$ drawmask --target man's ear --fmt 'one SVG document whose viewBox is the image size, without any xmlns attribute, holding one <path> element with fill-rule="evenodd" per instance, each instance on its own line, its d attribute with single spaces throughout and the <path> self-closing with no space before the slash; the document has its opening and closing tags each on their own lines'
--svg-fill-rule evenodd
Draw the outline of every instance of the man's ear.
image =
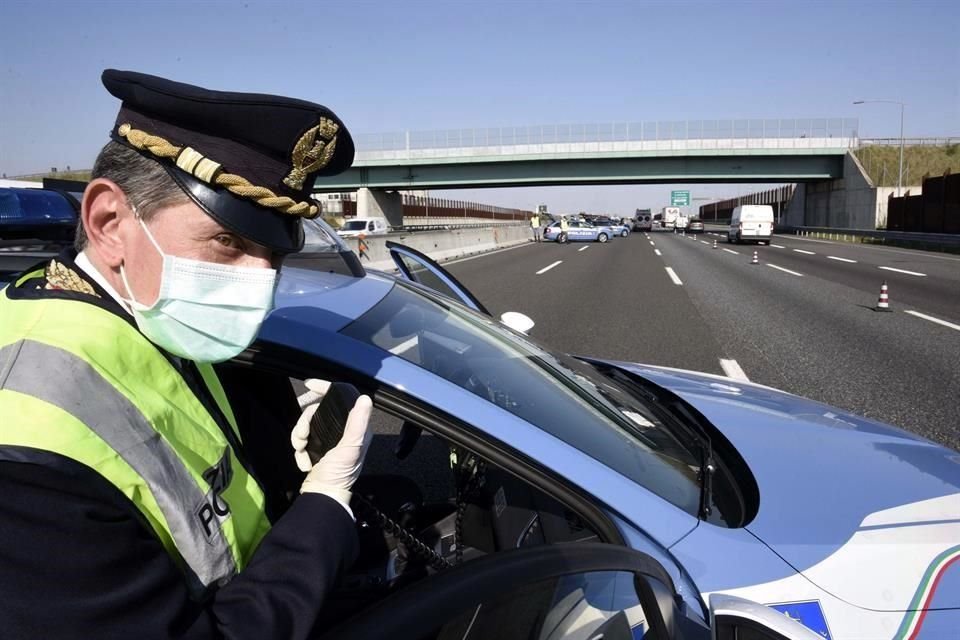
<svg viewBox="0 0 960 640">
<path fill-rule="evenodd" d="M 87 236 L 89 249 L 95 252 L 106 266 L 118 268 L 124 259 L 123 242 L 120 227 L 120 221 L 132 214 L 125 195 L 117 184 L 107 179 L 99 178 L 90 182 L 84 191 L 81 210 L 81 221 Z"/>
</svg>

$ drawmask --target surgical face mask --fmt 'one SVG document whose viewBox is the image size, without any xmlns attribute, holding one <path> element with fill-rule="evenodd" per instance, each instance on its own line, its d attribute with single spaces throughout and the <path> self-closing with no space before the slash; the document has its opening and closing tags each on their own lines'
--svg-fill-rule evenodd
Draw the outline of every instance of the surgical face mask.
<svg viewBox="0 0 960 640">
<path fill-rule="evenodd" d="M 225 361 L 239 354 L 253 342 L 265 317 L 273 307 L 277 271 L 273 269 L 238 267 L 193 260 L 165 254 L 143 222 L 138 219 L 148 238 L 163 258 L 160 288 L 157 300 L 150 307 L 135 301 L 122 264 L 120 272 L 128 296 L 127 300 L 140 331 L 155 344 L 172 354 L 198 362 L 208 363 Z"/>
</svg>

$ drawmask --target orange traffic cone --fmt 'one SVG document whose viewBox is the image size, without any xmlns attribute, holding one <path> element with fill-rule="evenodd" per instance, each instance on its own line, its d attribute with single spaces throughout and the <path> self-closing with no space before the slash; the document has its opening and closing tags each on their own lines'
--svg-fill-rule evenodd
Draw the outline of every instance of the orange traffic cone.
<svg viewBox="0 0 960 640">
<path fill-rule="evenodd" d="M 886 281 L 884 281 L 881 286 L 880 296 L 877 305 L 873 310 L 883 312 L 890 312 L 893 310 L 889 308 L 888 287 Z"/>
<path fill-rule="evenodd" d="M 753 256 L 750 264 L 756 265 L 759 264 L 758 253 L 756 250 L 753 252 Z"/>
</svg>

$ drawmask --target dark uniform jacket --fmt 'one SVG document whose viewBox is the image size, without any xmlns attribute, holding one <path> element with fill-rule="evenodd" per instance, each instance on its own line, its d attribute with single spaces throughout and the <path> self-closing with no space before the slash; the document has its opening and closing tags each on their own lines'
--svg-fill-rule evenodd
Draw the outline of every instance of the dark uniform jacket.
<svg viewBox="0 0 960 640">
<path fill-rule="evenodd" d="M 248 566 L 204 603 L 191 601 L 183 574 L 135 507 L 117 488 L 90 468 L 56 454 L 47 454 L 43 465 L 32 455 L 30 461 L 0 460 L 0 634 L 1 638 L 122 638 L 126 639 L 301 638 L 309 636 L 323 601 L 358 552 L 354 524 L 342 506 L 329 497 L 317 494 L 296 495 L 302 476 L 294 465 L 288 435 L 300 412 L 288 380 L 221 366 L 218 371 L 234 410 L 245 445 L 237 456 L 263 486 L 273 527 L 264 538 Z M 55 295 L 100 305 L 129 318 L 113 299 L 73 264 L 71 252 L 58 257 L 57 278 L 39 278 L 26 284 L 36 296 Z M 170 358 L 224 430 L 230 430 L 191 363 Z M 77 294 L 63 274 L 78 276 L 100 297 Z"/>
</svg>

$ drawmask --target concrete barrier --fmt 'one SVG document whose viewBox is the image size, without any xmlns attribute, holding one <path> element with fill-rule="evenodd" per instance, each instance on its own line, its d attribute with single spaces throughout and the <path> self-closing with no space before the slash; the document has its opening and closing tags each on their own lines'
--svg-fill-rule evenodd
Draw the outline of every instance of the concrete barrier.
<svg viewBox="0 0 960 640">
<path fill-rule="evenodd" d="M 532 233 L 528 225 L 517 226 L 408 233 L 403 232 L 377 236 L 368 236 L 363 241 L 366 246 L 360 261 L 367 268 L 389 271 L 395 271 L 395 265 L 385 245 L 387 241 L 403 244 L 424 253 L 437 262 L 443 262 L 469 256 L 488 252 L 529 242 L 532 238 Z M 360 256 L 360 238 L 347 238 L 346 243 Z"/>
</svg>

